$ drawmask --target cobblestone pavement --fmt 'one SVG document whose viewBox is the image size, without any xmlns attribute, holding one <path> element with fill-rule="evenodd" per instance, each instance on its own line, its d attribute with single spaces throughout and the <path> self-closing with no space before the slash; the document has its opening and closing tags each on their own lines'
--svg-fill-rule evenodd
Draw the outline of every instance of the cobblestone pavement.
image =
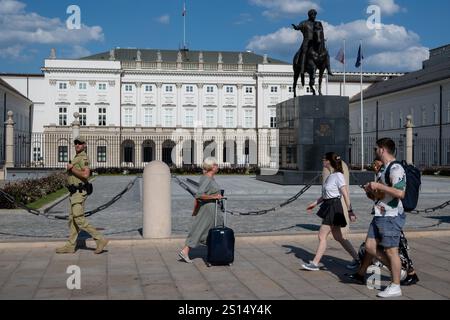
<svg viewBox="0 0 450 320">
<path fill-rule="evenodd" d="M 183 237 L 160 240 L 113 240 L 102 255 L 93 254 L 94 243 L 88 240 L 88 249 L 78 250 L 75 254 L 56 255 L 53 250 L 63 242 L 0 243 L 0 299 L 16 300 L 35 299 L 81 299 L 88 300 L 101 299 L 202 300 L 303 300 L 310 299 L 325 300 L 376 299 L 378 291 L 348 281 L 345 275 L 349 257 L 335 241 L 330 241 L 328 249 L 322 261 L 324 267 L 322 271 L 314 272 L 301 270 L 301 263 L 312 259 L 317 243 L 316 235 L 309 233 L 301 235 L 257 236 L 236 237 L 235 263 L 230 267 L 207 267 L 204 261 L 206 253 L 205 247 L 192 250 L 193 265 L 178 261 L 176 254 L 183 244 Z M 420 281 L 414 286 L 402 287 L 403 295 L 400 300 L 420 299 L 441 300 L 450 298 L 450 231 L 411 232 L 409 236 L 411 252 Z M 74 264 L 80 268 L 80 290 L 69 290 L 66 285 L 69 275 L 66 268 Z M 390 278 L 387 272 L 381 269 L 381 290 L 389 283 Z M 352 234 L 350 238 L 354 244 L 362 241 L 364 234 Z"/>
<path fill-rule="evenodd" d="M 320 195 L 320 186 L 314 186 L 298 200 L 277 211 L 261 216 L 229 216 L 229 225 L 238 233 L 258 233 L 272 231 L 293 234 L 304 231 L 317 231 L 321 222 L 318 216 L 305 214 L 305 206 Z M 259 181 L 250 176 L 217 176 L 217 182 L 224 188 L 229 199 L 228 209 L 244 212 L 269 208 L 277 205 L 294 195 L 300 190 L 301 186 L 281 186 Z M 138 179 L 133 188 L 111 207 L 89 218 L 93 225 L 104 230 L 106 234 L 113 238 L 141 238 L 139 231 L 142 225 L 142 179 Z M 51 239 L 67 237 L 67 223 L 63 221 L 55 221 L 31 215 L 20 210 L 0 210 L 0 240 Z M 191 216 L 193 203 L 192 197 L 172 180 L 172 226 L 174 235 L 185 235 L 192 222 Z M 135 177 L 127 176 L 100 176 L 94 182 L 94 194 L 87 200 L 87 211 L 95 208 L 107 202 L 124 188 Z M 450 178 L 424 177 L 420 200 L 418 208 L 428 208 L 450 200 Z M 450 206 L 433 214 L 408 215 L 405 230 L 440 230 L 450 228 Z M 371 203 L 358 186 L 351 186 L 351 194 L 353 206 L 359 220 L 351 226 L 352 231 L 366 231 L 372 217 L 370 213 Z M 68 211 L 68 199 L 51 209 L 52 214 L 66 215 Z M 194 177 L 182 176 L 182 179 L 190 178 L 198 181 L 199 176 Z"/>
</svg>

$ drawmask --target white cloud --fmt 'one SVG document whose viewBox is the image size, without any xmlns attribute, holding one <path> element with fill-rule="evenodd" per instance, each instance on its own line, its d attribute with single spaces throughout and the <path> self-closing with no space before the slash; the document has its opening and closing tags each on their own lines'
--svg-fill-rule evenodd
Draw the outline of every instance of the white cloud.
<svg viewBox="0 0 450 320">
<path fill-rule="evenodd" d="M 381 8 L 381 12 L 388 15 L 392 15 L 402 10 L 402 9 L 399 5 L 395 3 L 395 0 L 370 0 L 369 3 L 375 5 L 379 6 Z"/>
<path fill-rule="evenodd" d="M 166 14 L 156 18 L 156 21 L 162 24 L 169 24 L 170 22 L 170 15 Z"/>
<path fill-rule="evenodd" d="M 409 71 L 420 69 L 421 64 L 427 57 L 428 49 L 420 45 L 420 37 L 415 33 L 401 26 L 391 24 L 382 26 L 381 30 L 371 30 L 367 28 L 365 19 L 338 25 L 333 25 L 323 21 L 324 30 L 332 63 L 332 67 L 341 68 L 334 59 L 342 44 L 344 39 L 346 39 L 347 55 L 347 65 L 350 70 L 353 68 L 356 57 L 360 39 L 363 39 L 363 51 L 366 67 L 374 71 Z M 280 56 L 285 60 L 290 61 L 300 46 L 302 39 L 301 32 L 293 30 L 292 28 L 282 28 L 270 34 L 252 37 L 247 46 L 248 50 Z"/>
<path fill-rule="evenodd" d="M 365 63 L 370 66 L 382 66 L 388 70 L 392 69 L 399 70 L 405 70 L 410 71 L 417 70 L 422 68 L 422 61 L 429 59 L 429 49 L 425 47 L 412 47 L 402 51 L 391 51 L 375 54 L 367 58 Z"/>
<path fill-rule="evenodd" d="M 6 59 L 11 58 L 15 59 L 19 59 L 21 56 L 24 47 L 20 45 L 15 45 L 13 46 L 4 48 L 0 48 L 0 57 Z"/>
<path fill-rule="evenodd" d="M 24 9 L 26 5 L 18 1 L 14 0 L 0 0 L 0 14 L 8 14 L 21 12 Z"/>
<path fill-rule="evenodd" d="M 23 50 L 25 46 L 31 46 L 39 44 L 69 46 L 73 48 L 81 48 L 81 45 L 93 41 L 103 41 L 104 35 L 101 27 L 97 26 L 87 26 L 82 24 L 80 30 L 71 30 L 67 29 L 65 21 L 62 21 L 58 18 L 51 18 L 45 17 L 33 12 L 27 12 L 25 9 L 26 5 L 20 1 L 12 0 L 0 0 L 0 30 L 3 30 L 0 34 L 0 49 L 3 52 L 16 52 L 10 48 L 16 48 L 19 43 Z M 14 57 L 14 54 L 9 54 L 10 57 Z"/>
<path fill-rule="evenodd" d="M 263 13 L 264 16 L 271 18 L 286 17 L 286 16 L 291 17 L 306 13 L 311 9 L 315 9 L 319 11 L 321 9 L 319 5 L 317 0 L 249 0 L 252 4 L 263 7 L 267 9 Z"/>
</svg>

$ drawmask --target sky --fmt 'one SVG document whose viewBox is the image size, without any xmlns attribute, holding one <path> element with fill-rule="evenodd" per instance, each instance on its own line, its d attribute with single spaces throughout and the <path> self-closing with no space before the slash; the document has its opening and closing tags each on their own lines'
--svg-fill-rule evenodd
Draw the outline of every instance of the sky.
<svg viewBox="0 0 450 320">
<path fill-rule="evenodd" d="M 448 11 L 450 13 L 450 1 L 445 0 L 227 0 L 186 0 L 186 39 L 189 50 L 242 51 L 249 50 L 291 63 L 293 57 L 301 44 L 302 35 L 290 26 L 307 19 L 307 11 L 314 7 L 318 12 L 317 19 L 323 23 L 333 71 L 342 71 L 344 66 L 334 59 L 346 38 L 347 71 L 357 71 L 355 65 L 360 39 L 363 43 L 363 67 L 365 71 L 388 72 L 406 72 L 421 69 L 422 61 L 428 58 L 429 49 L 450 44 Z M 51 48 L 56 48 L 58 58 L 75 59 L 115 48 L 141 48 L 177 50 L 183 45 L 183 0 L 57 0 L 0 0 L 0 73 L 39 73 L 45 59 L 49 56 Z M 68 28 L 66 21 L 75 22 L 71 18 L 73 11 L 67 12 L 71 4 L 80 8 L 80 29 Z"/>
</svg>

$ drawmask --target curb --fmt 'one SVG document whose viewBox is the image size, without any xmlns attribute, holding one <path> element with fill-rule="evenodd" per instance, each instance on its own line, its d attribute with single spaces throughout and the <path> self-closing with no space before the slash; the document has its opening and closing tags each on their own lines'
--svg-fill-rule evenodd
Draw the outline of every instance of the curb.
<svg viewBox="0 0 450 320">
<path fill-rule="evenodd" d="M 248 242 L 282 241 L 288 241 L 315 240 L 317 237 L 317 232 L 308 232 L 310 233 L 290 234 L 268 235 L 237 235 L 236 239 L 244 240 Z M 147 244 L 151 245 L 164 244 L 177 244 L 185 239 L 186 236 L 178 235 L 170 238 L 156 239 L 110 239 L 110 244 L 121 246 L 138 245 L 143 245 Z M 64 240 L 55 240 L 53 241 L 29 242 L 0 242 L 0 249 L 43 248 L 52 248 L 57 246 L 66 241 Z M 450 229 L 443 230 L 417 231 L 411 230 L 405 232 L 409 239 L 413 239 L 431 237 L 437 237 L 450 236 Z M 366 232 L 355 232 L 348 235 L 348 239 L 364 239 L 366 236 Z M 95 244 L 94 240 L 89 240 L 85 242 Z"/>
</svg>

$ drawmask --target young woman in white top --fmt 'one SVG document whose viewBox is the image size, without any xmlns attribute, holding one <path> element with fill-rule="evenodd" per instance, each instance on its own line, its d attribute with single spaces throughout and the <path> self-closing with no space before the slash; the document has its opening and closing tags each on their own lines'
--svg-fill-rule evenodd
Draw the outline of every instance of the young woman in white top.
<svg viewBox="0 0 450 320">
<path fill-rule="evenodd" d="M 349 194 L 343 173 L 341 158 L 337 154 L 330 152 L 323 157 L 323 166 L 333 172 L 323 183 L 322 190 L 322 196 L 316 201 L 308 205 L 307 212 L 312 214 L 312 209 L 321 204 L 320 208 L 317 215 L 323 219 L 319 232 L 319 245 L 314 259 L 308 263 L 304 263 L 302 267 L 307 270 L 316 271 L 320 269 L 319 266 L 320 261 L 325 252 L 327 245 L 327 238 L 331 231 L 335 240 L 339 242 L 348 253 L 352 256 L 354 260 L 359 260 L 358 255 L 349 240 L 343 238 L 341 229 L 347 225 L 343 210 L 342 204 L 340 198 L 343 197 L 348 209 L 350 221 L 354 222 L 356 218 L 351 206 Z"/>
</svg>

